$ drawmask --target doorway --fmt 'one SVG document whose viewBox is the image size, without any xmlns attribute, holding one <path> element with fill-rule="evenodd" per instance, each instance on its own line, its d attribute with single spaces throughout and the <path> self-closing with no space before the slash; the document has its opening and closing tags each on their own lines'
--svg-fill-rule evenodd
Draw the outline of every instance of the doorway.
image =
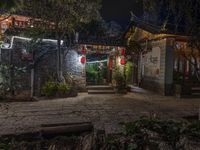
<svg viewBox="0 0 200 150">
<path fill-rule="evenodd" d="M 86 72 L 86 81 L 87 85 L 104 85 L 108 84 L 108 56 L 106 55 L 95 55 L 97 54 L 88 56 L 87 55 Z"/>
</svg>

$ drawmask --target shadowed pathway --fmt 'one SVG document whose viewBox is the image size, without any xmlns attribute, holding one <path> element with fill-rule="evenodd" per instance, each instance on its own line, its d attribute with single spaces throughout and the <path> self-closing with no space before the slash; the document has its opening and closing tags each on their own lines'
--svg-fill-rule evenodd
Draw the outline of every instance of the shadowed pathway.
<svg viewBox="0 0 200 150">
<path fill-rule="evenodd" d="M 69 123 L 86 122 L 93 122 L 95 129 L 105 129 L 107 133 L 120 132 L 120 122 L 128 122 L 137 119 L 141 116 L 147 116 L 156 115 L 162 118 L 175 118 L 182 119 L 182 117 L 187 116 L 193 115 L 197 114 L 200 104 L 200 99 L 177 99 L 173 97 L 166 97 L 148 93 L 130 93 L 126 95 L 120 95 L 116 94 L 104 95 L 101 94 L 97 95 L 89 95 L 85 93 L 81 93 L 78 97 L 74 98 L 59 99 L 51 100 L 43 100 L 36 102 L 3 103 L 1 104 L 0 109 L 0 135 L 7 134 L 15 133 L 19 133 L 27 131 L 35 131 L 39 130 L 41 124 Z"/>
</svg>

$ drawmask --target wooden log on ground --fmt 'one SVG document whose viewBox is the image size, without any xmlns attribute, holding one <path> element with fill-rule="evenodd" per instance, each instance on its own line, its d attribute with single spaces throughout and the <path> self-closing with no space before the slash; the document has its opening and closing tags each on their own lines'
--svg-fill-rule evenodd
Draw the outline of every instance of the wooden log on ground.
<svg viewBox="0 0 200 150">
<path fill-rule="evenodd" d="M 61 124 L 50 124 L 42 125 L 41 128 L 41 132 L 42 136 L 60 135 L 69 134 L 76 134 L 86 132 L 91 132 L 93 130 L 93 126 L 92 123 L 86 122 L 88 123 L 77 123 Z"/>
</svg>

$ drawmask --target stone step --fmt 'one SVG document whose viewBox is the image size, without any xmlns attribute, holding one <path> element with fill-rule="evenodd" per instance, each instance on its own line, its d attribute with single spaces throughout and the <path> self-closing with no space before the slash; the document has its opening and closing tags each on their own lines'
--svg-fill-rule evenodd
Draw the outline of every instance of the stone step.
<svg viewBox="0 0 200 150">
<path fill-rule="evenodd" d="M 192 91 L 200 91 L 200 87 L 192 87 Z"/>
<path fill-rule="evenodd" d="M 200 91 L 192 91 L 191 94 L 194 95 L 200 95 Z"/>
<path fill-rule="evenodd" d="M 198 98 L 199 100 L 200 96 L 200 95 L 188 95 L 186 96 L 181 97 L 184 98 L 192 98 L 190 99 L 195 98 L 195 99 Z"/>
<path fill-rule="evenodd" d="M 113 90 L 88 90 L 88 94 L 115 94 L 115 91 Z"/>
<path fill-rule="evenodd" d="M 112 90 L 114 89 L 110 86 L 104 85 L 101 85 L 97 86 L 87 86 L 87 89 L 90 90 Z"/>
<path fill-rule="evenodd" d="M 196 94 L 192 94 L 190 95 L 182 95 L 181 98 L 190 98 L 188 99 L 192 98 L 190 99 L 194 98 L 198 98 L 199 100 L 200 96 L 200 95 Z"/>
<path fill-rule="evenodd" d="M 200 98 L 200 87 L 192 87 L 191 90 L 192 97 Z"/>
<path fill-rule="evenodd" d="M 194 95 L 200 95 L 200 91 L 192 91 L 191 94 Z"/>
</svg>

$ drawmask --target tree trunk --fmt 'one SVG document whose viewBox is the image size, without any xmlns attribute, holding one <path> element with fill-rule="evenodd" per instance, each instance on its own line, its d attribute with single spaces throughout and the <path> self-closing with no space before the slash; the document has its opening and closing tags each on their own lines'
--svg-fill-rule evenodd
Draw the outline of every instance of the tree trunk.
<svg viewBox="0 0 200 150">
<path fill-rule="evenodd" d="M 31 98 L 35 97 L 34 96 L 34 79 L 35 73 L 34 72 L 34 68 L 32 68 L 31 71 Z"/>
<path fill-rule="evenodd" d="M 63 55 L 61 49 L 61 40 L 59 37 L 57 40 L 57 49 L 58 47 L 57 52 L 57 61 L 56 59 L 57 63 L 57 69 L 56 67 L 57 71 L 57 78 L 58 82 L 65 82 L 65 80 L 63 76 Z"/>
<path fill-rule="evenodd" d="M 9 80 L 10 84 L 9 82 L 10 89 L 10 92 L 11 96 L 14 96 L 15 91 L 14 90 L 14 84 L 13 86 L 14 78 L 14 73 L 13 60 L 13 49 L 11 49 L 10 52 L 10 59 L 9 57 L 10 61 L 9 59 L 10 65 L 10 76 L 9 74 L 10 78 L 9 76 L 10 80 L 9 78 L 10 82 Z"/>
</svg>

